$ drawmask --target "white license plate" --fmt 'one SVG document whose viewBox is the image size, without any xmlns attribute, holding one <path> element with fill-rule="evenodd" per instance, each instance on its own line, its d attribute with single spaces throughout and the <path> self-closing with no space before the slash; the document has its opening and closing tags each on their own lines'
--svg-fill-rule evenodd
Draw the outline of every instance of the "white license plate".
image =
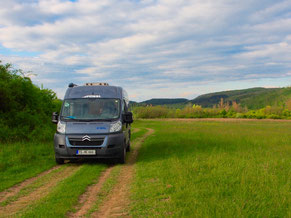
<svg viewBox="0 0 291 218">
<path fill-rule="evenodd" d="M 77 150 L 76 153 L 76 155 L 96 155 L 96 150 Z"/>
</svg>

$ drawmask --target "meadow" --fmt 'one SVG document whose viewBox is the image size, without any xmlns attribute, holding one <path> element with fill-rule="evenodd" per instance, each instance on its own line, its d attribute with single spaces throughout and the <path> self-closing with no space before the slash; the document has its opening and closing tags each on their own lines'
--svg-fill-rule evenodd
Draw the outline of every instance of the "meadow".
<svg viewBox="0 0 291 218">
<path fill-rule="evenodd" d="M 183 121 L 179 120 L 159 121 L 149 121 L 145 120 L 134 123 L 138 127 L 147 127 L 155 129 L 155 135 L 147 140 L 142 146 L 137 164 L 136 178 L 132 190 L 132 205 L 131 214 L 135 217 L 151 215 L 157 217 L 171 216 L 176 217 L 291 217 L 291 209 L 291 122 L 253 121 L 231 121 L 227 122 L 215 121 Z"/>
<path fill-rule="evenodd" d="M 133 165 L 135 170 L 131 183 L 128 183 L 129 203 L 126 209 L 127 215 L 134 217 L 250 217 L 291 217 L 291 121 L 250 120 L 204 120 L 162 119 L 160 120 L 138 120 L 134 122 L 133 127 L 134 131 L 132 139 L 133 148 L 129 155 L 136 151 L 135 142 L 144 136 L 149 128 L 155 132 L 143 141 L 136 161 Z M 1 191 L 21 182 L 28 178 L 37 178 L 24 186 L 17 192 L 13 190 L 4 201 L 5 192 L 0 192 L 0 214 L 25 216 L 64 217 L 76 212 L 82 203 L 82 194 L 88 192 L 88 187 L 98 183 L 100 179 L 109 169 L 113 169 L 96 196 L 92 208 L 88 207 L 86 217 L 99 210 L 102 205 L 107 202 L 120 181 L 119 174 L 128 166 L 118 165 L 113 166 L 109 163 L 103 162 L 90 162 L 68 163 L 55 169 L 44 175 L 39 176 L 40 172 L 45 172 L 55 166 L 53 148 L 53 143 L 34 143 L 13 143 L 0 145 L 0 171 L 1 179 L 0 183 Z M 15 213 L 9 213 L 15 209 Z"/>
</svg>

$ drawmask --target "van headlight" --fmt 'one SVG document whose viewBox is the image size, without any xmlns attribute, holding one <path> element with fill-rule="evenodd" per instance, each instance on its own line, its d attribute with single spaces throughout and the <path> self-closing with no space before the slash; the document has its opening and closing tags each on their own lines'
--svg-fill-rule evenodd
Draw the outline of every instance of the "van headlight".
<svg viewBox="0 0 291 218">
<path fill-rule="evenodd" d="M 122 125 L 121 121 L 118 121 L 118 122 L 111 124 L 110 125 L 110 132 L 117 132 L 121 130 L 122 129 Z"/>
<path fill-rule="evenodd" d="M 57 132 L 63 134 L 65 133 L 66 127 L 66 123 L 64 122 L 59 121 L 57 125 Z"/>
</svg>

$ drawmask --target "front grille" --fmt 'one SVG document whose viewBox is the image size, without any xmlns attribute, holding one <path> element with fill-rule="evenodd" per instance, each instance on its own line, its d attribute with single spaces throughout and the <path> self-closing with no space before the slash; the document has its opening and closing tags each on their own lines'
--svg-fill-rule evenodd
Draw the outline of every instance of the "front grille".
<svg viewBox="0 0 291 218">
<path fill-rule="evenodd" d="M 82 138 L 69 138 L 69 141 L 71 145 L 76 146 L 99 146 L 103 144 L 104 138 L 91 138 L 89 142 L 89 140 L 84 140 L 83 142 Z"/>
</svg>

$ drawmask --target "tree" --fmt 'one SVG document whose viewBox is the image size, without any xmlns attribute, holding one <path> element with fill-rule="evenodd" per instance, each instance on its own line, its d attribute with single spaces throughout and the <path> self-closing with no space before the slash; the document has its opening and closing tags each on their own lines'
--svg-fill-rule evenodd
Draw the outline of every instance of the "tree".
<svg viewBox="0 0 291 218">
<path fill-rule="evenodd" d="M 50 122 L 52 112 L 60 110 L 60 102 L 53 91 L 49 89 L 41 89 L 37 86 L 33 84 L 31 80 L 24 71 L 18 69 L 14 69 L 11 64 L 2 64 L 0 60 L 0 118 L 0 141 L 13 140 L 22 140 L 36 138 L 48 138 L 52 137 L 52 134 L 55 127 Z"/>
</svg>

